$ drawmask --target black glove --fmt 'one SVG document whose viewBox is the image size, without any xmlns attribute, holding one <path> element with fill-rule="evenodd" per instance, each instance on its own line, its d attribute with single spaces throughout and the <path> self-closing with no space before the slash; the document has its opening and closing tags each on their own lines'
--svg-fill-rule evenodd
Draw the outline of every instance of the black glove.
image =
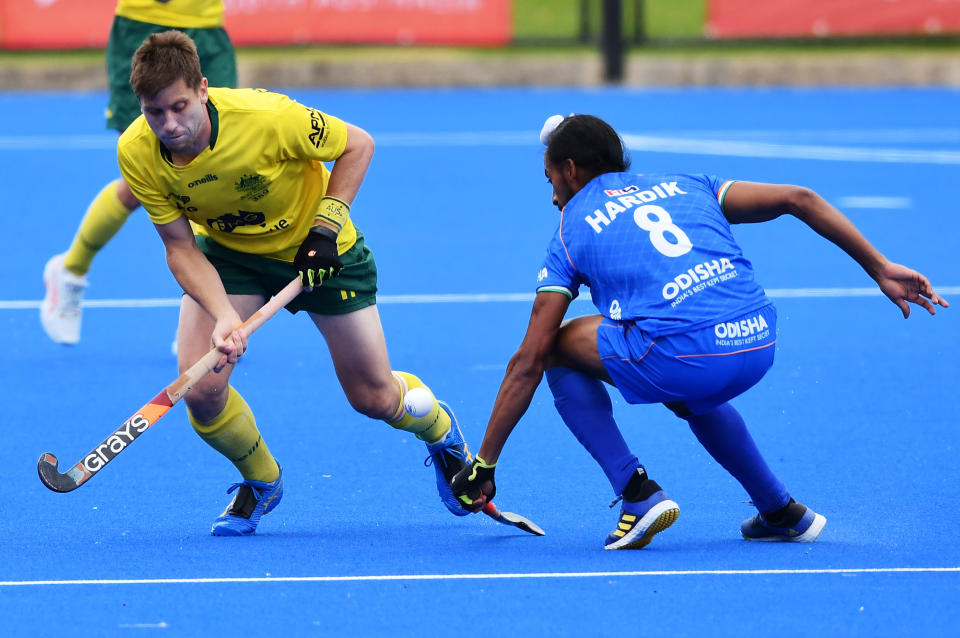
<svg viewBox="0 0 960 638">
<path fill-rule="evenodd" d="M 336 232 L 323 226 L 314 226 L 308 233 L 306 238 L 302 242 L 294 259 L 294 264 L 299 273 L 301 281 L 304 287 L 312 287 L 332 278 L 338 275 L 344 266 L 337 252 Z"/>
<path fill-rule="evenodd" d="M 496 492 L 494 477 L 496 464 L 487 464 L 481 457 L 476 456 L 473 462 L 467 465 L 456 474 L 451 482 L 451 490 L 460 503 L 461 507 L 472 512 L 479 512 L 484 505 L 492 500 Z"/>
</svg>

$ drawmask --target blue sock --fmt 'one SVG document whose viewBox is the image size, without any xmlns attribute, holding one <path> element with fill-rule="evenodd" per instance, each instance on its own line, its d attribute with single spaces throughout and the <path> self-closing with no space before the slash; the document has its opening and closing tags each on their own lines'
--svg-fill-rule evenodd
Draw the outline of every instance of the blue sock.
<svg viewBox="0 0 960 638">
<path fill-rule="evenodd" d="M 557 367 L 548 370 L 546 374 L 549 386 L 554 396 L 554 403 L 565 424 L 600 466 L 606 475 L 616 496 L 621 495 L 632 474 L 640 465 L 636 456 L 631 453 L 613 417 L 612 403 L 601 381 L 569 368 Z"/>
<path fill-rule="evenodd" d="M 789 503 L 790 496 L 785 487 L 767 465 L 751 436 L 742 417 L 731 404 L 726 403 L 707 414 L 684 417 L 698 440 L 717 462 L 729 472 L 746 490 L 758 510 L 762 513 L 778 509 Z"/>
</svg>

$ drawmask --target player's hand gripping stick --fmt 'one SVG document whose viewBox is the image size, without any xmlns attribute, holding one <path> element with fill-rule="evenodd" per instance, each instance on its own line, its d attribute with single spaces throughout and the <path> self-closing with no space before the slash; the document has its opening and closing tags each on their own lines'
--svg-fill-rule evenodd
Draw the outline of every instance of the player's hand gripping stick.
<svg viewBox="0 0 960 638">
<path fill-rule="evenodd" d="M 475 512 L 482 511 L 495 520 L 506 525 L 514 526 L 529 533 L 542 536 L 546 533 L 536 524 L 522 516 L 509 512 L 500 512 L 492 501 L 496 491 L 494 477 L 496 464 L 488 464 L 481 457 L 476 456 L 473 462 L 462 469 L 451 482 L 451 489 L 465 509 Z"/>
<path fill-rule="evenodd" d="M 201 379 L 217 365 L 222 353 L 213 347 L 209 352 L 134 414 L 102 442 L 63 474 L 58 471 L 58 459 L 53 453 L 43 453 L 38 462 L 39 477 L 45 486 L 56 492 L 68 492 L 77 488 L 91 478 L 146 430 L 153 425 Z M 304 290 L 299 278 L 292 281 L 242 324 L 238 329 L 248 336 Z"/>
</svg>

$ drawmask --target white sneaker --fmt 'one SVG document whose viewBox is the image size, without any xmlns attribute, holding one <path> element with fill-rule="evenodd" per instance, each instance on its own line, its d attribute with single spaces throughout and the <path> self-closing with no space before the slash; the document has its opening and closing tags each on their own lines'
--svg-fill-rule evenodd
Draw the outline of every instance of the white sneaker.
<svg viewBox="0 0 960 638">
<path fill-rule="evenodd" d="M 66 344 L 75 344 L 79 342 L 81 322 L 81 303 L 84 291 L 88 284 L 86 278 L 72 273 L 63 264 L 64 255 L 60 254 L 51 258 L 45 266 L 43 277 L 46 291 L 40 310 L 42 324 L 46 333 L 54 342 Z"/>
</svg>

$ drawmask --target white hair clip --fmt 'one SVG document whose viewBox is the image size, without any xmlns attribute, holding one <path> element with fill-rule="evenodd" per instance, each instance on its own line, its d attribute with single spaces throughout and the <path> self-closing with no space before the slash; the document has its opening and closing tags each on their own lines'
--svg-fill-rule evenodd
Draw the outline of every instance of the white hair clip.
<svg viewBox="0 0 960 638">
<path fill-rule="evenodd" d="M 565 119 L 563 115 L 556 114 L 547 118 L 542 127 L 539 138 L 542 144 L 546 146 L 551 135 L 561 122 Z"/>
</svg>

